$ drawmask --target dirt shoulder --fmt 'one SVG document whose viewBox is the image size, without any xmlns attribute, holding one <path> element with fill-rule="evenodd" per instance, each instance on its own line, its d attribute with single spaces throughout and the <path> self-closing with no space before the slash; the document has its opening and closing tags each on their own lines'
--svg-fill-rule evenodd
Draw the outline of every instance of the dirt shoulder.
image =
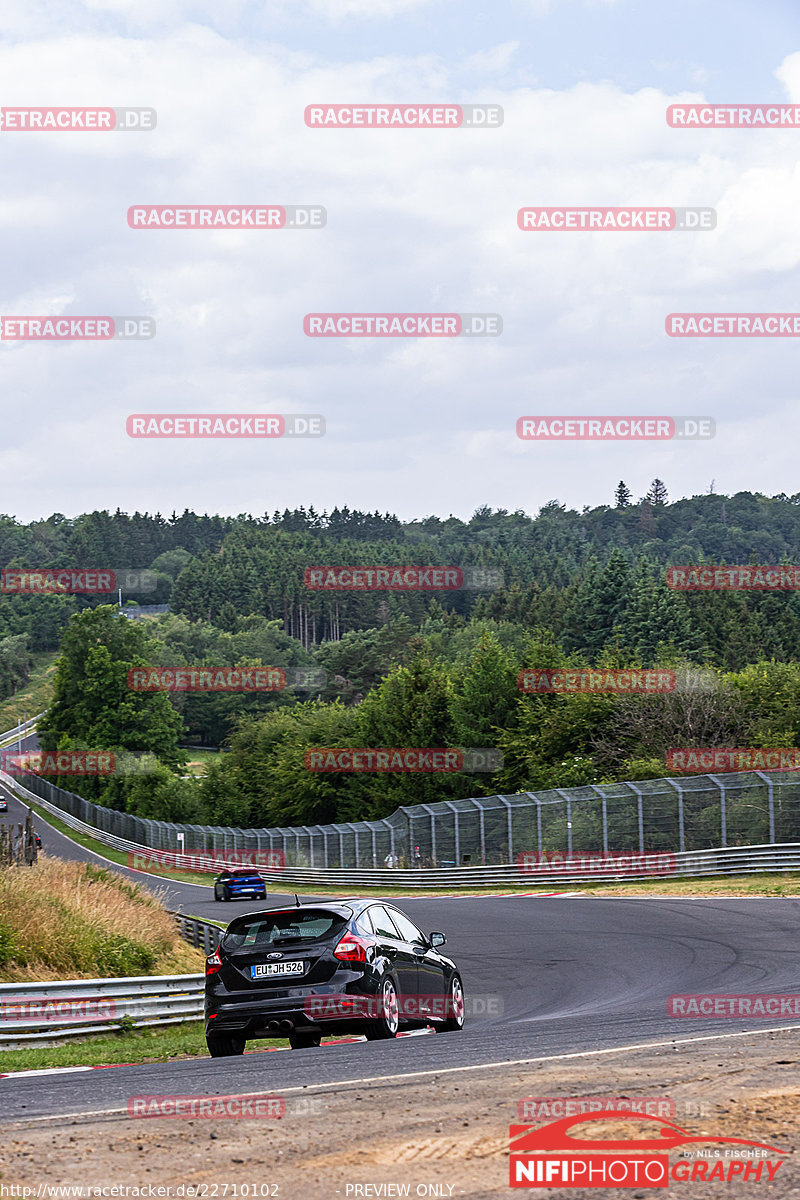
<svg viewBox="0 0 800 1200">
<path fill-rule="evenodd" d="M 800 1090 L 797 1030 L 566 1059 L 527 1066 L 444 1072 L 426 1077 L 286 1092 L 284 1117 L 266 1120 L 131 1119 L 121 1116 L 70 1122 L 20 1123 L 7 1127 L 0 1153 L 2 1184 L 171 1187 L 161 1196 L 232 1197 L 276 1195 L 281 1200 L 334 1200 L 367 1196 L 490 1197 L 509 1195 L 508 1126 L 519 1121 L 518 1102 L 527 1097 L 647 1097 L 675 1103 L 674 1122 L 695 1136 L 727 1136 L 767 1143 L 788 1151 L 771 1186 L 753 1180 L 670 1182 L 670 1188 L 690 1200 L 714 1194 L 738 1200 L 767 1185 L 771 1195 L 800 1196 L 800 1170 L 795 1149 L 800 1143 Z M 671 1163 L 692 1154 L 683 1171 L 707 1174 L 719 1160 L 729 1169 L 726 1147 L 712 1141 L 670 1152 Z M 636 1188 L 568 1189 L 568 1196 L 622 1199 L 660 1193 Z M 599 1123 L 592 1136 L 624 1138 L 643 1135 L 643 1125 Z M 759 1161 L 775 1164 L 780 1155 L 746 1161 L 752 1175 Z M 552 1189 L 529 1187 L 529 1196 L 553 1195 Z"/>
</svg>

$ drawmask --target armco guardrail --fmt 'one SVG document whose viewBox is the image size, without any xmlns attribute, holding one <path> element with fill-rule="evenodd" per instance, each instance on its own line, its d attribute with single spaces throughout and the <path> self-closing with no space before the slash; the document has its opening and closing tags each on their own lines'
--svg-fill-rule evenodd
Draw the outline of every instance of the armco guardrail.
<svg viewBox="0 0 800 1200">
<path fill-rule="evenodd" d="M 35 731 L 38 720 L 44 715 L 44 711 L 23 723 L 12 729 L 0 734 L 0 748 L 6 747 L 25 736 Z"/>
<path fill-rule="evenodd" d="M 204 975 L 190 974 L 177 976 L 55 981 L 31 984 L 19 983 L 0 984 L 0 1050 L 49 1045 L 64 1038 L 102 1032 L 126 1024 L 137 1026 L 166 1025 L 201 1018 L 203 1010 Z"/>
<path fill-rule="evenodd" d="M 522 863 L 495 866 L 434 869 L 321 870 L 290 868 L 268 873 L 267 880 L 288 885 L 337 887 L 343 891 L 351 887 L 458 890 L 471 887 L 506 886 L 529 887 L 579 883 L 589 886 L 601 882 L 633 882 L 644 879 L 667 879 L 755 873 L 800 871 L 800 843 L 793 844 L 734 847 L 670 854 L 655 852 L 642 855 L 636 852 L 611 856 L 575 852 L 547 865 L 533 866 Z"/>
<path fill-rule="evenodd" d="M 212 953 L 224 934 L 224 929 L 211 923 L 174 911 L 170 914 L 175 918 L 180 935 L 184 940 L 201 949 L 208 955 Z"/>
<path fill-rule="evenodd" d="M 117 1027 L 122 1023 L 140 1026 L 173 1024 L 202 1017 L 204 974 L 174 976 L 55 981 L 31 984 L 0 984 L 0 1051 L 22 1046 L 33 1047 L 47 1045 L 64 1038 L 102 1032 Z M 205 921 L 173 911 L 179 932 L 185 940 L 211 954 L 224 934 L 224 929 Z"/>
</svg>

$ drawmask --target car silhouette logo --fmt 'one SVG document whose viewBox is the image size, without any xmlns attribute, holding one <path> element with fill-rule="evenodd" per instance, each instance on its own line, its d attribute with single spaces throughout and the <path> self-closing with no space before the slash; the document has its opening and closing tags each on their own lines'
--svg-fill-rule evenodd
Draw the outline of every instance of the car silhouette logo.
<svg viewBox="0 0 800 1200">
<path fill-rule="evenodd" d="M 566 1150 L 581 1151 L 639 1150 L 658 1151 L 674 1149 L 682 1145 L 703 1142 L 716 1142 L 760 1148 L 779 1154 L 788 1153 L 774 1146 L 745 1139 L 710 1134 L 695 1136 L 669 1121 L 628 1111 L 609 1111 L 564 1118 L 541 1127 L 526 1125 L 510 1125 L 511 1154 Z M 585 1123 L 610 1120 L 618 1120 L 643 1122 L 660 1127 L 656 1136 L 637 1140 L 602 1140 L 570 1133 L 571 1128 Z"/>
</svg>

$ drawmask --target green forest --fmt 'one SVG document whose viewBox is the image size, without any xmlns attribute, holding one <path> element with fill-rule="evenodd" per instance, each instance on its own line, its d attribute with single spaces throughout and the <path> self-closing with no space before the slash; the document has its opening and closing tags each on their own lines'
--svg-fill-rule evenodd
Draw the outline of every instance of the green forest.
<svg viewBox="0 0 800 1200">
<path fill-rule="evenodd" d="M 6 567 L 34 569 L 62 567 L 150 569 L 157 575 L 156 592 L 124 596 L 124 603 L 169 604 L 169 614 L 135 622 L 119 616 L 113 596 L 0 596 L 0 694 L 9 695 L 25 681 L 31 652 L 60 648 L 53 703 L 39 730 L 44 749 L 101 748 L 154 753 L 160 765 L 152 774 L 55 781 L 104 804 L 144 816 L 240 826 L 283 826 L 383 816 L 404 804 L 666 775 L 666 752 L 684 746 L 797 746 L 800 720 L 800 605 L 794 592 L 681 593 L 665 587 L 665 568 L 670 565 L 800 563 L 800 495 L 708 494 L 670 503 L 665 485 L 658 479 L 636 503 L 623 481 L 610 491 L 609 504 L 578 512 L 552 500 L 534 515 L 481 508 L 467 521 L 432 516 L 415 522 L 342 508 L 318 515 L 313 508 L 238 517 L 95 512 L 71 520 L 60 514 L 26 525 L 0 517 L 0 542 Z M 307 770 L 305 754 L 311 747 L 491 747 L 501 766 L 490 772 L 370 774 Z M 665 667 L 677 673 L 676 691 L 657 695 L 522 694 L 517 686 L 520 669 L 564 666 Z M 454 591 L 314 591 L 304 585 L 306 568 L 410 565 L 472 568 L 477 585 Z M 127 671 L 142 667 L 278 667 L 286 671 L 287 687 L 263 694 L 132 693 Z M 223 749 L 201 779 L 186 778 L 185 763 L 194 745 Z"/>
</svg>

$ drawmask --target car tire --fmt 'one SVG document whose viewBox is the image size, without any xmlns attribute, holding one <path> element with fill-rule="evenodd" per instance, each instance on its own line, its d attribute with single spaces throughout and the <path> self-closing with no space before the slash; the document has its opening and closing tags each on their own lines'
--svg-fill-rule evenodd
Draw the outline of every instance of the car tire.
<svg viewBox="0 0 800 1200">
<path fill-rule="evenodd" d="M 220 902 L 221 898 L 216 889 L 214 891 L 214 901 L 216 902 Z"/>
<path fill-rule="evenodd" d="M 383 1012 L 377 1019 L 368 1023 L 363 1030 L 368 1040 L 382 1040 L 396 1037 L 399 1029 L 399 1021 L 400 1001 L 398 989 L 392 977 L 387 977 L 382 983 L 377 997 L 382 1003 Z"/>
<path fill-rule="evenodd" d="M 321 1034 L 303 1031 L 294 1031 L 289 1033 L 288 1038 L 291 1049 L 301 1049 L 315 1047 L 319 1047 L 321 1043 Z"/>
<path fill-rule="evenodd" d="M 231 1036 L 207 1035 L 206 1040 L 209 1053 L 212 1058 L 240 1055 L 244 1053 L 246 1039 L 242 1037 Z"/>
<path fill-rule="evenodd" d="M 448 1010 L 450 1014 L 438 1027 L 441 1032 L 453 1032 L 462 1031 L 464 1024 L 464 997 L 462 981 L 458 975 L 453 975 L 448 992 Z"/>
</svg>

